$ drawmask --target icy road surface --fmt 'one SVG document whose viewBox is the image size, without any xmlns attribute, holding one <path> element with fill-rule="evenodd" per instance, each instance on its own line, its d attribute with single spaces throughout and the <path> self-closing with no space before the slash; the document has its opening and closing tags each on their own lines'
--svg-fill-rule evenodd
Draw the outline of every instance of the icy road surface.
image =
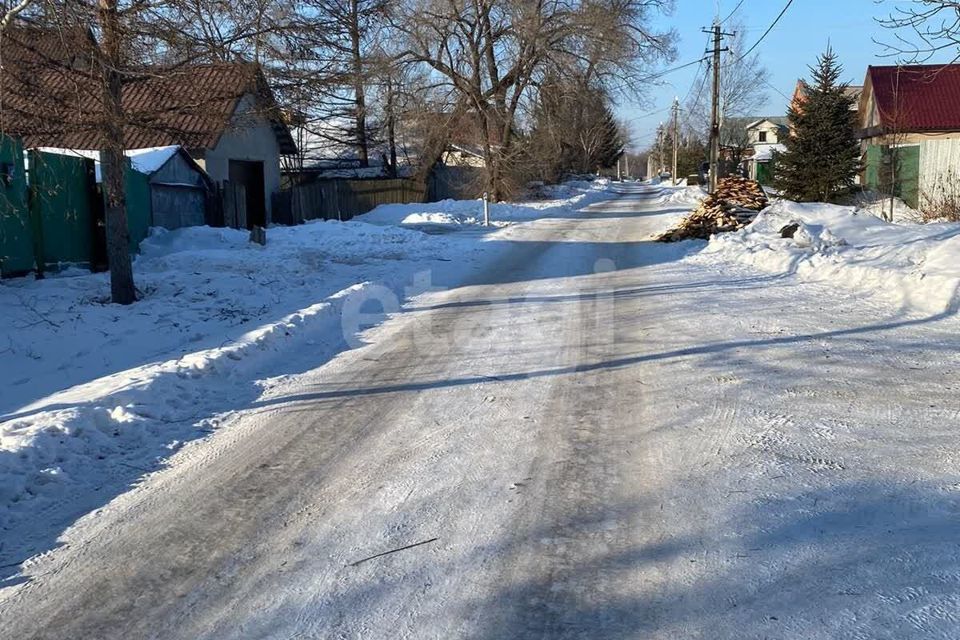
<svg viewBox="0 0 960 640">
<path fill-rule="evenodd" d="M 453 291 L 430 293 L 366 335 L 370 344 L 276 386 L 252 408 L 166 469 L 67 532 L 64 546 L 30 567 L 22 582 L 0 592 L 0 637 L 7 639 L 182 638 L 440 639 L 595 638 L 956 638 L 960 633 L 960 435 L 958 428 L 958 325 L 954 315 L 923 316 L 790 275 L 761 275 L 696 253 L 703 245 L 662 246 L 645 240 L 678 212 L 657 209 L 648 198 L 632 194 L 573 215 L 518 225 L 497 237 L 512 246 L 477 281 Z"/>
</svg>

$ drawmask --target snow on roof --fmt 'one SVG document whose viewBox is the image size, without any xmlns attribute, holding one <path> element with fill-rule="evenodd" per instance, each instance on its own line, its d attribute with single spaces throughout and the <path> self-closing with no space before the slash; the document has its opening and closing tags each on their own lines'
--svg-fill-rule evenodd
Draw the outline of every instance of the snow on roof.
<svg viewBox="0 0 960 640">
<path fill-rule="evenodd" d="M 131 161 L 132 168 L 138 172 L 150 175 L 159 170 L 181 147 L 175 145 L 169 146 L 125 150 L 125 154 Z M 69 149 L 50 147 L 38 147 L 37 151 L 54 154 L 91 159 L 95 161 L 96 181 L 101 183 L 100 150 L 91 150 Z"/>
<path fill-rule="evenodd" d="M 160 169 L 171 157 L 177 153 L 180 148 L 178 145 L 129 150 L 125 151 L 125 155 L 131 159 L 131 163 L 134 169 L 138 171 L 149 175 L 154 173 Z"/>
<path fill-rule="evenodd" d="M 753 157 L 754 161 L 768 161 L 772 159 L 774 153 L 782 153 L 786 151 L 785 145 L 781 144 L 764 144 L 764 145 L 755 145 L 755 153 Z"/>
</svg>

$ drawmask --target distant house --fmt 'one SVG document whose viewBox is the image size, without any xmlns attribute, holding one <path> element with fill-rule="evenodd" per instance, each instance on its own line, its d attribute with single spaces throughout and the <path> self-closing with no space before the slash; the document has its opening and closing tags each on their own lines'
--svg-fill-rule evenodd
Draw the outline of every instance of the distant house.
<svg viewBox="0 0 960 640">
<path fill-rule="evenodd" d="M 242 193 L 244 199 L 235 206 L 244 209 L 246 226 L 269 224 L 271 217 L 271 196 L 280 190 L 280 156 L 296 153 L 296 147 L 259 66 L 251 63 L 220 63 L 161 68 L 146 68 L 124 76 L 122 99 L 125 115 L 123 131 L 127 149 L 181 146 L 220 187 L 229 185 L 235 198 Z M 53 30 L 31 27 L 19 27 L 6 29 L 0 45 L 3 128 L 6 134 L 20 137 L 27 148 L 44 147 L 82 150 L 99 149 L 102 145 L 100 127 L 103 111 L 92 33 L 86 29 Z"/>
<path fill-rule="evenodd" d="M 402 120 L 396 123 L 394 134 L 394 150 L 388 140 L 382 140 L 376 123 L 371 123 L 367 139 L 367 158 L 364 164 L 361 151 L 355 137 L 356 124 L 351 118 L 339 116 L 324 119 L 308 117 L 302 114 L 291 114 L 290 119 L 295 123 L 290 129 L 298 150 L 297 156 L 285 158 L 284 175 L 292 182 L 313 179 L 380 179 L 407 176 L 412 174 L 416 153 L 404 134 L 404 124 Z M 396 166 L 392 165 L 392 150 L 396 155 Z"/>
<path fill-rule="evenodd" d="M 782 143 L 790 134 L 787 117 L 771 116 L 757 119 L 746 125 L 747 139 L 752 150 L 747 159 L 747 173 L 749 177 L 763 184 L 771 184 L 773 179 L 773 163 L 774 155 L 787 149 Z"/>
<path fill-rule="evenodd" d="M 458 167 L 464 167 L 485 168 L 486 163 L 482 149 L 470 145 L 460 144 L 449 144 L 441 159 L 441 163 L 447 166 Z"/>
<path fill-rule="evenodd" d="M 803 105 L 807 100 L 808 86 L 806 82 L 802 80 L 798 80 L 791 101 L 791 106 L 795 111 L 802 112 Z M 845 89 L 846 95 L 853 99 L 853 104 L 850 111 L 857 111 L 861 95 L 865 86 L 857 85 L 848 85 Z"/>
<path fill-rule="evenodd" d="M 862 180 L 868 188 L 887 192 L 891 188 L 910 205 L 917 208 L 924 194 L 932 194 L 946 185 L 960 180 L 960 64 L 943 65 L 873 66 L 868 68 L 859 107 L 860 133 L 865 168 Z"/>
<path fill-rule="evenodd" d="M 754 148 L 759 145 L 772 144 L 780 144 L 789 134 L 788 121 L 786 117 L 773 116 L 775 117 L 764 117 L 756 120 L 746 125 L 746 129 L 749 143 Z"/>
</svg>

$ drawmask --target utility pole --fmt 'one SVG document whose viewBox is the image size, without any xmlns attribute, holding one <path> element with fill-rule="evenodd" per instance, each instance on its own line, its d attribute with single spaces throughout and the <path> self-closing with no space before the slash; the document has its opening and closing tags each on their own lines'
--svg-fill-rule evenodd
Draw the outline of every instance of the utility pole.
<svg viewBox="0 0 960 640">
<path fill-rule="evenodd" d="M 664 150 L 663 146 L 664 142 L 664 125 L 662 121 L 658 128 L 657 137 L 658 135 L 657 150 L 657 170 L 658 176 L 663 173 L 665 167 L 664 154 Z"/>
<path fill-rule="evenodd" d="M 723 32 L 719 23 L 715 23 L 711 30 L 703 30 L 704 32 L 713 34 L 713 50 L 708 52 L 713 54 L 713 77 L 712 110 L 710 137 L 710 170 L 709 191 L 712 195 L 716 190 L 719 172 L 720 148 L 720 86 L 721 76 L 720 71 L 721 53 L 729 49 L 721 47 L 722 36 L 732 36 L 736 34 Z"/>
<path fill-rule="evenodd" d="M 679 127 L 679 113 L 680 107 L 678 98 L 675 98 L 673 106 L 673 135 L 672 133 L 673 140 L 672 177 L 672 185 L 676 186 L 678 182 L 677 172 L 678 168 Z"/>
</svg>

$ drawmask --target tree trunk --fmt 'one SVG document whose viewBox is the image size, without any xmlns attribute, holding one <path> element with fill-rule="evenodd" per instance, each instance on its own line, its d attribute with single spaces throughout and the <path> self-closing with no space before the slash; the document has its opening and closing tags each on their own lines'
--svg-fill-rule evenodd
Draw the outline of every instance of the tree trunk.
<svg viewBox="0 0 960 640">
<path fill-rule="evenodd" d="M 110 273 L 112 301 L 119 304 L 132 304 L 136 298 L 129 244 L 129 233 L 126 214 L 124 172 L 123 110 L 121 100 L 121 79 L 119 71 L 121 62 L 119 17 L 116 0 L 98 0 L 98 15 L 102 34 L 101 57 L 103 111 L 101 163 L 105 204 L 107 255 Z"/>
<path fill-rule="evenodd" d="M 397 178 L 397 158 L 396 135 L 395 90 L 393 80 L 389 75 L 392 69 L 388 69 L 387 78 L 387 134 L 389 150 L 389 175 L 393 178 Z"/>
<path fill-rule="evenodd" d="M 350 28 L 353 75 L 355 95 L 355 122 L 360 166 L 364 168 L 369 167 L 369 154 L 366 127 L 366 113 L 364 75 L 361 47 L 361 38 L 359 18 L 359 7 L 358 0 L 351 0 L 351 19 Z"/>
</svg>

